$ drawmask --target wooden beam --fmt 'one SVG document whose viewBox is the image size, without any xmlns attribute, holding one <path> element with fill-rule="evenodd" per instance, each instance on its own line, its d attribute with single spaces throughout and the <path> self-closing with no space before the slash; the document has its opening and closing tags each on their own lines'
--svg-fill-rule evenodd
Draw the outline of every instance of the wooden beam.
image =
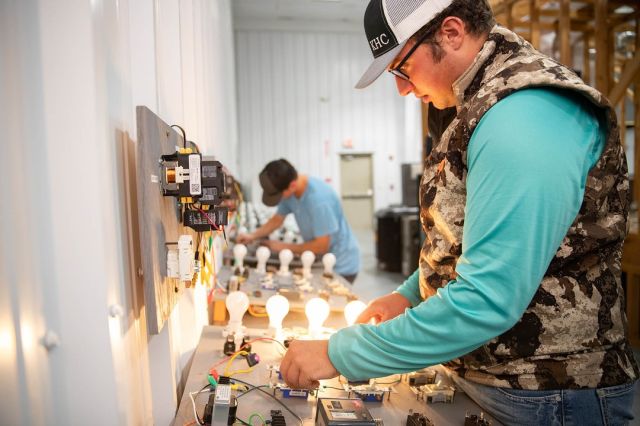
<svg viewBox="0 0 640 426">
<path fill-rule="evenodd" d="M 558 36 L 560 40 L 560 62 L 569 67 L 573 67 L 573 59 L 570 38 L 571 25 L 570 12 L 570 6 L 571 0 L 560 0 L 559 32 Z"/>
<path fill-rule="evenodd" d="M 634 138 L 635 142 L 634 149 L 634 156 L 636 158 L 630 161 L 635 161 L 633 182 L 634 192 L 634 198 L 638 207 L 637 212 L 636 211 L 638 223 L 640 223 L 640 75 L 637 75 L 635 80 L 634 101 Z M 636 51 L 640 53 L 640 17 L 636 22 Z"/>
<path fill-rule="evenodd" d="M 596 69 L 595 76 L 596 88 L 603 94 L 609 93 L 609 63 L 610 47 L 609 30 L 607 26 L 607 12 L 608 0 L 594 0 L 595 6 L 595 32 L 596 54 Z"/>
<path fill-rule="evenodd" d="M 513 3 L 509 3 L 506 7 L 505 9 L 506 19 L 506 24 L 507 28 L 512 29 L 513 29 L 514 25 L 513 14 Z"/>
<path fill-rule="evenodd" d="M 615 105 L 623 99 L 627 89 L 637 78 L 640 72 L 640 50 L 638 50 L 632 59 L 627 62 L 621 75 L 619 80 L 608 96 L 611 103 Z"/>
<path fill-rule="evenodd" d="M 540 47 L 540 28 L 539 11 L 538 4 L 537 0 L 529 0 L 530 31 L 530 41 L 534 48 L 539 49 Z"/>
<path fill-rule="evenodd" d="M 591 85 L 591 61 L 589 49 L 590 49 L 590 43 L 591 37 L 589 33 L 585 32 L 583 35 L 583 43 L 584 47 L 583 52 L 583 66 L 582 71 L 583 75 L 582 76 L 584 81 L 589 85 Z"/>
</svg>

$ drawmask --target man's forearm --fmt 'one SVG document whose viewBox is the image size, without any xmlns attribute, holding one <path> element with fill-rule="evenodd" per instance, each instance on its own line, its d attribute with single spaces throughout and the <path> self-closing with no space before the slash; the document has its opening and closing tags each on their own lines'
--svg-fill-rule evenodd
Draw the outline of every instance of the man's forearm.
<svg viewBox="0 0 640 426">
<path fill-rule="evenodd" d="M 276 214 L 269 219 L 266 223 L 257 229 L 252 233 L 254 239 L 258 239 L 266 237 L 281 226 L 285 218 Z"/>
<path fill-rule="evenodd" d="M 306 251 L 311 251 L 317 255 L 322 255 L 328 252 L 330 244 L 330 236 L 323 236 L 310 241 L 305 242 L 300 244 L 288 244 L 286 245 L 294 254 L 299 255 Z"/>
</svg>

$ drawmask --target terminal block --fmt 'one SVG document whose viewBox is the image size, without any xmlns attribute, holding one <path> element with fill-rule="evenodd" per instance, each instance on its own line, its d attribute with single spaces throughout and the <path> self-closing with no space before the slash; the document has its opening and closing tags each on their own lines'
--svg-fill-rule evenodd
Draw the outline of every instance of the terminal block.
<svg viewBox="0 0 640 426">
<path fill-rule="evenodd" d="M 455 389 L 454 387 L 438 383 L 436 384 L 430 384 L 421 386 L 417 388 L 417 393 L 418 399 L 421 399 L 428 403 L 442 402 L 447 403 L 453 403 L 455 393 Z"/>
<path fill-rule="evenodd" d="M 484 418 L 484 413 L 481 412 L 479 416 L 475 414 L 471 414 L 467 413 L 465 416 L 464 426 L 490 426 L 491 422 L 487 419 Z"/>
<path fill-rule="evenodd" d="M 428 418 L 422 414 L 420 413 L 414 413 L 410 412 L 410 413 L 407 417 L 406 425 L 409 426 L 434 426 L 433 422 Z"/>
</svg>

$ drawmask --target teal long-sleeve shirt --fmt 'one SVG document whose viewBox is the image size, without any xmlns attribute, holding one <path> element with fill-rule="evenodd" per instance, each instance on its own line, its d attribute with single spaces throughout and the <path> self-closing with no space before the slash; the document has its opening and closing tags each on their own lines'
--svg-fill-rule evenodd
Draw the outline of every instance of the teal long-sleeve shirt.
<svg viewBox="0 0 640 426">
<path fill-rule="evenodd" d="M 549 89 L 536 88 L 519 91 L 499 102 L 485 114 L 472 135 L 467 152 L 467 198 L 461 255 L 456 266 L 457 277 L 424 302 L 419 293 L 419 270 L 415 272 L 396 290 L 411 302 L 412 307 L 397 317 L 378 325 L 357 325 L 340 330 L 331 337 L 329 344 L 329 359 L 340 373 L 350 379 L 363 379 L 410 371 L 451 360 L 468 353 L 511 328 L 521 317 L 538 288 L 546 270 L 582 203 L 587 175 L 601 154 L 605 140 L 601 125 L 587 104 L 573 95 Z"/>
</svg>

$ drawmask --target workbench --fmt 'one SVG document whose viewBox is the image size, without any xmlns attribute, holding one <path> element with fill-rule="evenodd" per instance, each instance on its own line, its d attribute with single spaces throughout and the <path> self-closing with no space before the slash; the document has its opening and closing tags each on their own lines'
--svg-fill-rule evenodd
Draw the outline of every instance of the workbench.
<svg viewBox="0 0 640 426">
<path fill-rule="evenodd" d="M 397 426 L 404 425 L 410 410 L 424 414 L 437 426 L 452 425 L 464 425 L 465 413 L 480 414 L 481 409 L 462 392 L 456 391 L 453 403 L 437 403 L 429 404 L 416 398 L 409 386 L 402 382 L 393 385 L 393 392 L 381 402 L 366 402 L 365 404 L 372 416 L 383 420 L 385 426 Z M 225 339 L 222 334 L 223 327 L 215 326 L 203 327 L 201 338 L 195 353 L 185 387 L 174 422 L 174 426 L 195 425 L 195 421 L 189 393 L 201 390 L 207 383 L 207 373 L 213 365 L 226 357 L 221 353 Z M 264 385 L 269 383 L 269 365 L 279 365 L 283 351 L 279 343 L 268 341 L 259 341 L 252 344 L 252 350 L 260 356 L 261 361 L 250 373 L 233 375 L 233 377 L 255 385 Z M 237 417 L 245 421 L 254 413 L 260 413 L 265 419 L 269 419 L 270 410 L 281 409 L 288 425 L 300 425 L 299 421 L 272 398 L 256 390 L 238 398 Z M 311 426 L 315 424 L 316 398 L 283 398 L 281 390 L 264 389 L 273 394 L 299 416 L 303 419 L 303 426 Z M 348 393 L 340 389 L 332 389 L 342 387 L 339 378 L 320 382 L 322 386 L 328 387 L 318 392 L 319 398 L 346 398 Z M 196 409 L 201 419 L 209 395 L 206 391 L 196 396 Z M 266 331 L 261 329 L 251 329 L 247 331 L 253 339 L 260 337 Z M 239 359 L 232 364 L 234 370 L 248 367 L 246 361 Z M 220 372 L 224 371 L 226 362 L 215 368 Z M 499 423 L 485 414 L 494 426 Z"/>
<path fill-rule="evenodd" d="M 278 276 L 277 272 L 273 274 L 274 289 L 263 289 L 260 280 L 263 275 L 256 272 L 255 268 L 245 267 L 248 271 L 248 276 L 240 285 L 240 290 L 248 294 L 250 305 L 264 307 L 269 297 L 277 293 L 279 288 L 288 289 L 300 294 L 300 299 L 289 299 L 291 310 L 303 311 L 307 301 L 322 294 L 327 298 L 332 311 L 341 312 L 349 301 L 356 299 L 352 291 L 353 285 L 338 274 L 333 274 L 333 279 L 324 278 L 322 268 L 312 268 L 312 277 L 308 280 L 312 290 L 308 292 L 298 292 L 292 275 L 287 277 Z M 213 299 L 213 324 L 222 324 L 226 322 L 226 310 L 225 303 L 226 293 L 215 291 Z M 228 281 L 234 273 L 234 268 L 227 266 L 223 266 L 218 273 L 218 282 L 226 289 Z M 344 295 L 335 294 L 329 283 L 344 288 L 349 293 Z M 280 292 L 286 297 L 286 293 Z"/>
</svg>

